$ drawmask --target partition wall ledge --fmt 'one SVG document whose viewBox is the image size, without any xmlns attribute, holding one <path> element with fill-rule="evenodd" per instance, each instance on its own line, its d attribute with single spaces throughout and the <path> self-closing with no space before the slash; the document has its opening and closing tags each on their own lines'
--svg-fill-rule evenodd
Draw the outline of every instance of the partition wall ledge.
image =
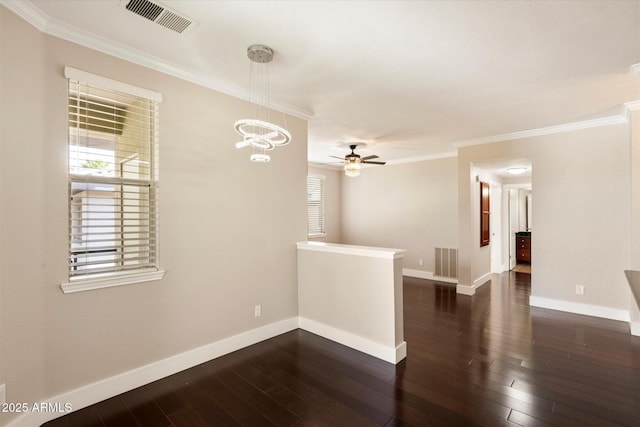
<svg viewBox="0 0 640 427">
<path fill-rule="evenodd" d="M 337 253 L 341 254 L 373 257 L 380 258 L 395 259 L 402 258 L 407 251 L 404 249 L 375 247 L 350 245 L 331 243 L 307 241 L 302 242 L 298 242 L 296 247 L 300 250 Z"/>
</svg>

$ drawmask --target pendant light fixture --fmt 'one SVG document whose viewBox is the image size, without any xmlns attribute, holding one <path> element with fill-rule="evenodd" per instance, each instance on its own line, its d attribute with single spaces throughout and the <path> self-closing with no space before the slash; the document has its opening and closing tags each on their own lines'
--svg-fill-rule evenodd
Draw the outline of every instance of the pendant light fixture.
<svg viewBox="0 0 640 427">
<path fill-rule="evenodd" d="M 254 106 L 254 114 L 253 118 L 237 120 L 234 125 L 236 131 L 244 139 L 235 144 L 236 148 L 251 147 L 254 151 L 250 158 L 253 162 L 270 162 L 270 157 L 265 151 L 273 150 L 275 147 L 287 145 L 291 140 L 291 135 L 285 128 L 271 122 L 269 117 L 271 112 L 269 105 L 270 90 L 269 85 L 269 64 L 273 58 L 273 50 L 268 46 L 256 44 L 248 47 L 247 54 L 250 61 L 250 101 Z M 286 119 L 283 115 L 285 127 Z"/>
</svg>

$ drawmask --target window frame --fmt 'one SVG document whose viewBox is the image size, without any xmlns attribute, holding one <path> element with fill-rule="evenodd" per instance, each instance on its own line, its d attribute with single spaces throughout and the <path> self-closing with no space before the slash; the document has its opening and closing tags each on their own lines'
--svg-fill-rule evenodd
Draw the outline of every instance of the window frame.
<svg viewBox="0 0 640 427">
<path fill-rule="evenodd" d="M 312 174 L 308 174 L 307 177 L 307 238 L 310 239 L 326 237 L 326 222 L 325 220 L 326 216 L 326 178 L 324 175 Z M 320 193 L 320 198 L 319 202 L 321 215 L 319 215 L 320 221 L 319 225 L 320 231 L 318 232 L 310 232 L 312 219 L 310 213 L 311 200 L 309 196 L 311 191 L 310 186 L 310 180 L 312 180 L 315 179 L 319 181 Z"/>
<path fill-rule="evenodd" d="M 159 280 L 163 278 L 164 272 L 160 267 L 159 251 L 157 247 L 159 243 L 159 231 L 157 223 L 158 213 L 158 205 L 157 194 L 159 186 L 158 171 L 157 167 L 158 155 L 157 105 L 162 101 L 162 97 L 159 93 L 93 74 L 67 66 L 64 71 L 64 75 L 67 81 L 76 81 L 99 88 L 106 91 L 121 92 L 153 102 L 156 106 L 154 114 L 155 124 L 149 145 L 152 169 L 147 180 L 149 184 L 149 203 L 153 203 L 151 210 L 153 219 L 148 226 L 153 235 L 156 247 L 153 266 L 144 268 L 100 273 L 98 272 L 76 277 L 70 273 L 71 263 L 67 262 L 67 275 L 68 281 L 60 285 L 64 293 L 70 293 L 95 289 Z M 69 185 L 67 197 L 68 202 L 67 217 L 68 224 L 70 224 L 74 214 L 71 202 L 72 182 L 81 182 L 80 175 L 72 174 L 68 165 L 67 174 Z M 69 233 L 67 243 L 68 255 L 71 255 L 71 233 Z M 71 136 L 67 142 L 67 151 L 71 146 Z M 66 156 L 69 160 L 69 152 Z M 69 95 L 70 90 L 66 90 Z M 66 105 L 70 105 L 69 100 Z"/>
</svg>

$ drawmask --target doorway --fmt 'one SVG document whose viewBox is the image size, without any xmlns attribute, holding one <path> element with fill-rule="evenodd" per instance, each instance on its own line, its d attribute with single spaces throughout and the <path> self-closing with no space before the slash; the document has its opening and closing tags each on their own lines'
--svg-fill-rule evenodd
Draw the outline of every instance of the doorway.
<svg viewBox="0 0 640 427">
<path fill-rule="evenodd" d="M 507 213 L 507 231 L 509 252 L 508 257 L 509 270 L 530 274 L 532 267 L 531 249 L 532 233 L 532 188 L 530 183 L 522 184 L 505 185 Z"/>
</svg>

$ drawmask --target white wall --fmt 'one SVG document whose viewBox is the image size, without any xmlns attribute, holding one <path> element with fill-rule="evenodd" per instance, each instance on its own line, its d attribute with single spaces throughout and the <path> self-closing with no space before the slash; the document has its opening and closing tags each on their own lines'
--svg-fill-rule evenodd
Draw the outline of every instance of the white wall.
<svg viewBox="0 0 640 427">
<path fill-rule="evenodd" d="M 436 247 L 457 248 L 458 239 L 457 206 L 457 161 L 454 157 L 434 160 L 363 168 L 360 176 L 354 178 L 344 177 L 342 195 L 342 231 L 343 243 L 370 246 L 393 247 L 407 249 L 404 259 L 404 268 L 429 272 L 435 272 L 435 256 L 434 251 Z M 420 258 L 424 261 L 424 266 L 419 265 Z"/>
<path fill-rule="evenodd" d="M 40 33 L 0 6 L 1 133 L 0 204 L 0 314 L 0 383 L 6 383 L 8 402 L 34 402 L 260 326 L 297 316 L 296 242 L 306 239 L 307 122 L 293 117 L 286 118 L 294 142 L 274 152 L 270 164 L 250 163 L 248 150 L 235 150 L 234 120 L 252 111 L 248 103 Z M 160 264 L 167 271 L 164 280 L 73 294 L 63 294 L 59 285 L 67 280 L 67 83 L 62 74 L 65 65 L 163 93 L 160 111 Z M 253 318 L 254 304 L 262 304 L 262 318 Z"/>
<path fill-rule="evenodd" d="M 301 328 L 341 343 L 392 363 L 397 363 L 406 356 L 406 344 L 404 340 L 403 318 L 402 251 L 378 248 L 305 242 L 298 244 L 298 295 L 300 324 Z"/>
<path fill-rule="evenodd" d="M 534 145 L 533 193 L 535 198 L 533 213 L 536 222 L 535 235 L 532 239 L 532 258 L 535 262 L 534 284 L 531 296 L 549 298 L 622 309 L 626 310 L 628 294 L 623 271 L 630 264 L 630 178 L 628 125 L 618 125 L 540 138 Z M 575 294 L 575 285 L 585 285 L 585 295 L 581 296 Z"/>
<path fill-rule="evenodd" d="M 535 229 L 532 236 L 532 257 L 534 264 L 532 279 L 532 298 L 556 301 L 560 305 L 575 304 L 603 307 L 617 313 L 628 310 L 630 296 L 623 272 L 630 264 L 630 227 L 631 223 L 630 172 L 630 133 L 628 124 L 620 124 L 511 141 L 461 148 L 459 152 L 460 176 L 460 194 L 461 276 L 467 285 L 481 270 L 478 262 L 483 256 L 475 239 L 478 229 L 473 219 L 476 211 L 475 199 L 469 191 L 476 187 L 463 185 L 472 178 L 464 173 L 473 162 L 486 161 L 507 156 L 526 157 L 532 159 L 533 216 L 535 220 Z M 581 296 L 575 293 L 575 285 L 585 286 L 585 294 Z"/>
<path fill-rule="evenodd" d="M 501 179 L 492 173 L 472 164 L 470 170 L 471 190 L 471 207 L 470 218 L 473 225 L 473 232 L 467 237 L 477 248 L 473 262 L 473 275 L 471 284 L 478 286 L 489 280 L 492 268 L 491 264 L 492 250 L 498 244 L 499 237 L 493 236 L 490 237 L 490 244 L 482 247 L 480 245 L 481 236 L 480 231 L 480 223 L 481 217 L 480 213 L 481 199 L 480 182 L 485 182 L 490 184 L 490 188 L 500 187 L 502 183 Z M 491 211 L 501 196 L 490 193 Z M 494 221 L 498 215 L 492 215 L 489 221 Z M 492 230 L 496 224 L 490 223 Z M 461 282 L 462 286 L 466 283 Z"/>
<path fill-rule="evenodd" d="M 631 115 L 631 125 L 630 129 L 631 147 L 631 152 L 630 159 L 632 172 L 631 177 L 631 201 L 632 205 L 631 210 L 631 256 L 630 269 L 635 270 L 640 270 L 640 110 L 634 110 Z M 631 327 L 633 335 L 640 335 L 640 308 L 633 297 L 629 301 L 631 320 Z"/>
</svg>

